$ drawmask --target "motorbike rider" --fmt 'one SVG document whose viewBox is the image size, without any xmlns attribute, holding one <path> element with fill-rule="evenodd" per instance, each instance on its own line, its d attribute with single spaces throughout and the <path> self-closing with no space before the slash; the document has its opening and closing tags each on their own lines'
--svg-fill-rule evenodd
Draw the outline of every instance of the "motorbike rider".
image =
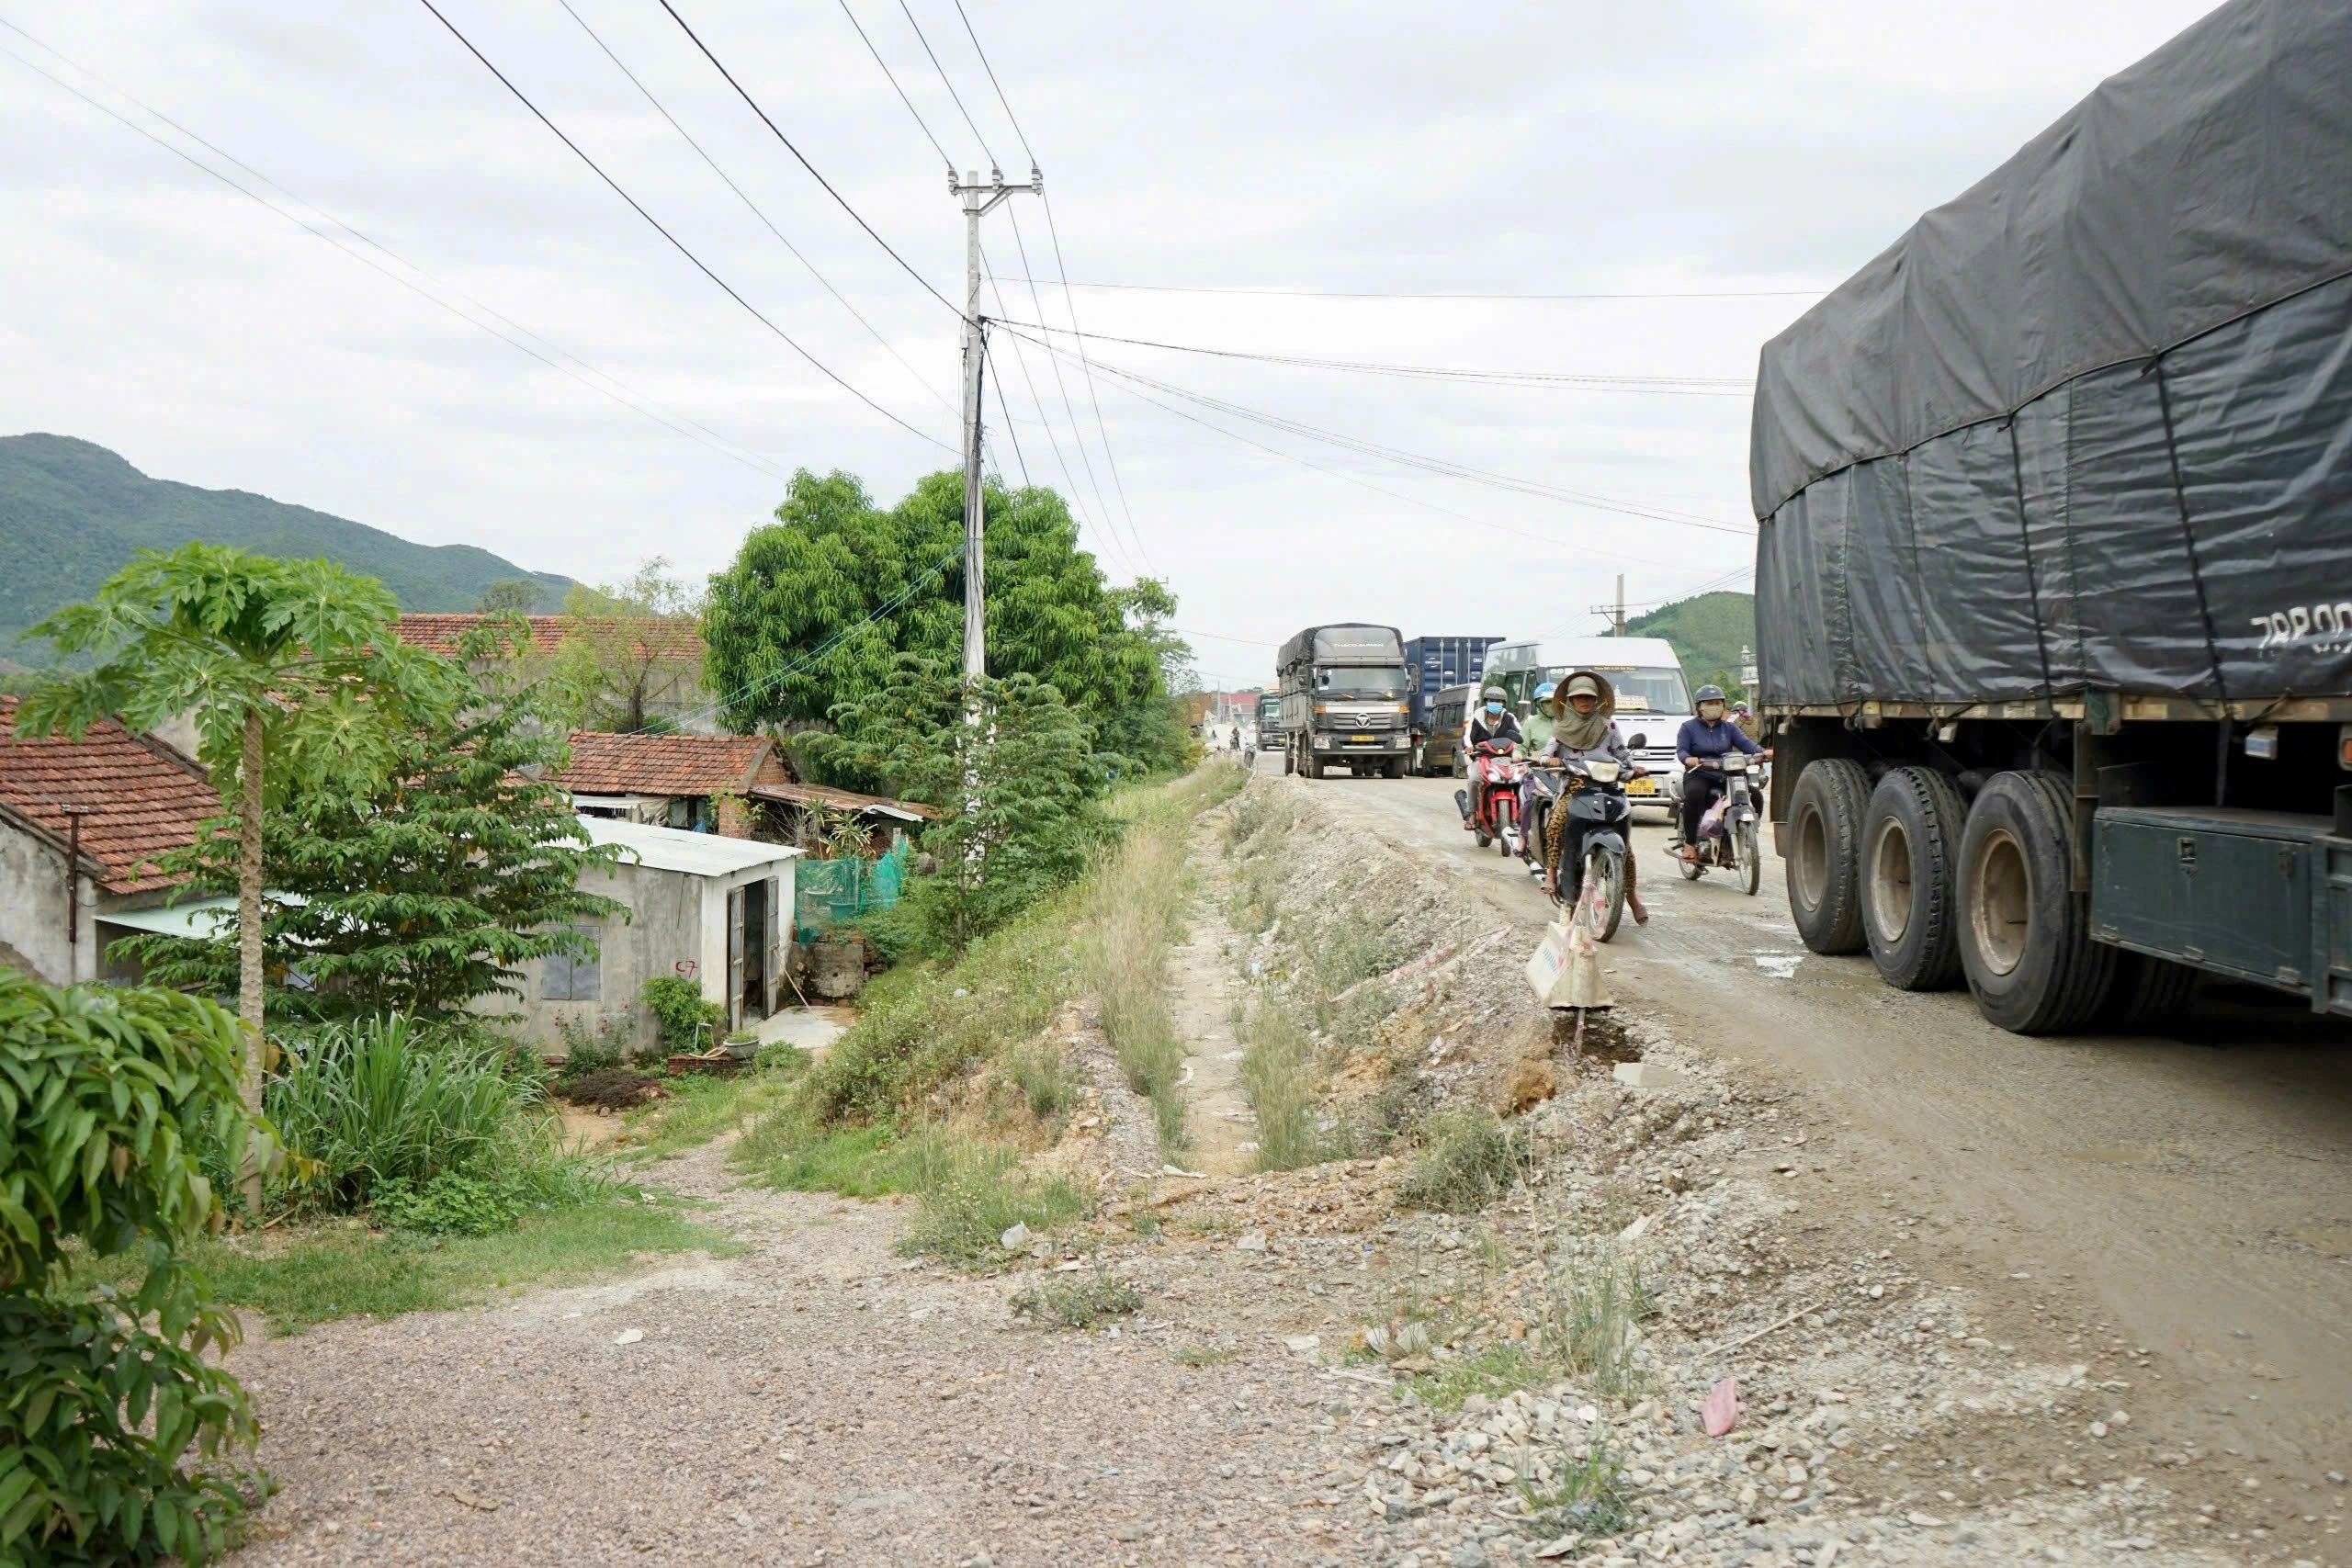
<svg viewBox="0 0 2352 1568">
<path fill-rule="evenodd" d="M 1684 722 L 1677 736 L 1677 753 L 1685 773 L 1679 823 L 1681 857 L 1687 863 L 1697 864 L 1700 821 L 1724 791 L 1724 778 L 1718 764 L 1734 748 L 1749 755 L 1770 758 L 1770 754 L 1727 717 L 1724 694 L 1719 686 L 1709 684 L 1701 687 L 1693 699 L 1696 716 Z"/>
<path fill-rule="evenodd" d="M 1475 760 L 1476 747 L 1482 744 L 1524 746 L 1525 738 L 1517 715 L 1508 705 L 1507 694 L 1499 685 L 1487 685 L 1483 689 L 1481 704 L 1465 716 L 1462 743 L 1463 754 Z M 1468 791 L 1459 796 L 1464 807 L 1464 830 L 1475 830 L 1476 814 L 1470 807 Z"/>
<path fill-rule="evenodd" d="M 1539 761 L 1577 761 L 1597 758 L 1617 761 L 1632 776 L 1641 776 L 1645 771 L 1634 761 L 1613 721 L 1614 693 L 1609 682 L 1595 671 L 1577 671 L 1553 689 L 1550 700 L 1555 721 L 1553 735 L 1536 755 Z M 1627 854 L 1624 867 L 1626 906 L 1638 926 L 1647 924 L 1648 915 L 1635 890 L 1636 857 Z"/>
</svg>

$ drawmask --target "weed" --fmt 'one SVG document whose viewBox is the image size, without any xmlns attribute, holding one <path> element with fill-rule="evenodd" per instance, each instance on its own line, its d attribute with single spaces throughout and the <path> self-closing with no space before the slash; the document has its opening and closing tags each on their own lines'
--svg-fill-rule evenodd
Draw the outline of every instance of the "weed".
<svg viewBox="0 0 2352 1568">
<path fill-rule="evenodd" d="M 1473 1213 L 1509 1190 L 1525 1164 L 1528 1153 L 1525 1136 L 1483 1110 L 1464 1105 L 1431 1114 L 1422 1128 L 1428 1148 L 1397 1189 L 1398 1201 L 1413 1208 L 1448 1213 Z"/>
<path fill-rule="evenodd" d="M 1396 966 L 1407 956 L 1392 920 L 1379 919 L 1356 908 L 1344 908 L 1301 931 L 1301 942 L 1311 974 L 1327 996 L 1337 994 Z"/>
<path fill-rule="evenodd" d="M 1551 1470 L 1549 1479 L 1524 1479 L 1518 1489 L 1526 1513 L 1535 1522 L 1537 1533 L 1555 1534 L 1574 1531 L 1594 1539 L 1618 1535 L 1634 1523 L 1633 1508 L 1621 1488 L 1620 1463 L 1602 1438 L 1595 1437 L 1581 1454 L 1565 1449 L 1522 1462 L 1541 1476 L 1544 1470 Z"/>
<path fill-rule="evenodd" d="M 731 1151 L 735 1163 L 757 1169 L 768 1185 L 787 1190 L 828 1191 L 862 1199 L 914 1190 L 917 1178 L 908 1148 L 889 1123 L 843 1127 L 820 1126 L 799 1103 L 787 1103 L 752 1124 Z"/>
<path fill-rule="evenodd" d="M 1550 1371 L 1544 1361 L 1518 1343 L 1507 1343 L 1445 1363 L 1438 1371 L 1411 1380 L 1414 1391 L 1426 1403 L 1438 1409 L 1457 1409 L 1473 1394 L 1500 1395 L 1549 1381 Z"/>
<path fill-rule="evenodd" d="M 1429 1113 L 1435 1091 L 1427 1080 L 1412 1075 L 1402 1075 L 1390 1078 L 1373 1097 L 1340 1112 L 1329 1135 L 1335 1157 L 1363 1157 L 1385 1154 L 1396 1141 L 1414 1136 Z"/>
<path fill-rule="evenodd" d="M 1564 1241 L 1546 1269 L 1544 1308 L 1546 1337 L 1572 1373 L 1603 1394 L 1630 1399 L 1637 1395 L 1645 1380 L 1636 1359 L 1641 1324 L 1654 1310 L 1653 1299 L 1634 1258 L 1612 1240 Z"/>
<path fill-rule="evenodd" d="M 1006 1075 L 1022 1098 L 1032 1116 L 1042 1122 L 1050 1122 L 1065 1114 L 1079 1100 L 1081 1080 L 1060 1046 L 1050 1041 L 1041 1041 L 1011 1051 L 1006 1061 Z"/>
<path fill-rule="evenodd" d="M 900 1248 L 909 1254 L 935 1256 L 963 1268 L 979 1267 L 1001 1258 L 1001 1235 L 1017 1223 L 1041 1233 L 1084 1217 L 1090 1208 L 1086 1194 L 1065 1178 L 1032 1179 L 1017 1171 L 1010 1151 L 936 1135 L 915 1141 L 910 1147 L 914 1188 L 922 1201 L 918 1215 Z"/>
<path fill-rule="evenodd" d="M 1079 1329 L 1091 1329 L 1106 1318 L 1136 1313 L 1145 1303 L 1142 1294 L 1132 1285 L 1099 1269 L 1086 1274 L 1063 1278 L 1052 1277 L 1017 1292 L 1009 1301 L 1015 1316 L 1027 1315 L 1035 1323 Z"/>
<path fill-rule="evenodd" d="M 1244 1053 L 1239 1070 L 1244 1090 L 1257 1119 L 1257 1168 L 1267 1171 L 1294 1169 L 1317 1162 L 1325 1151 L 1311 1110 L 1320 1077 L 1313 1043 L 1296 1019 L 1269 994 L 1262 994 L 1248 1014 L 1243 1032 Z"/>
<path fill-rule="evenodd" d="M 591 1076 L 620 1067 L 625 1064 L 631 1022 L 625 1015 L 601 1014 L 593 1025 L 582 1020 L 563 1020 L 557 1030 L 565 1045 L 565 1054 L 555 1075 L 558 1086 L 567 1086 Z"/>
<path fill-rule="evenodd" d="M 790 1092 L 786 1076 L 761 1073 L 729 1078 L 696 1074 L 672 1079 L 670 1095 L 635 1118 L 617 1142 L 656 1159 L 673 1158 L 719 1135 L 743 1128 L 753 1120 L 781 1104 Z"/>
<path fill-rule="evenodd" d="M 1173 1359 L 1181 1365 L 1197 1370 L 1223 1363 L 1234 1359 L 1236 1352 L 1229 1348 L 1219 1348 L 1196 1344 L 1183 1347 L 1173 1352 Z"/>
<path fill-rule="evenodd" d="M 1177 1086 L 1185 1054 L 1167 993 L 1169 952 L 1180 932 L 1184 905 L 1184 847 L 1173 824 L 1162 821 L 1141 824 L 1097 870 L 1085 901 L 1080 964 L 1087 985 L 1099 999 L 1102 1026 L 1130 1089 L 1152 1100 L 1162 1157 L 1173 1159 L 1187 1147 L 1182 1099 Z"/>
</svg>

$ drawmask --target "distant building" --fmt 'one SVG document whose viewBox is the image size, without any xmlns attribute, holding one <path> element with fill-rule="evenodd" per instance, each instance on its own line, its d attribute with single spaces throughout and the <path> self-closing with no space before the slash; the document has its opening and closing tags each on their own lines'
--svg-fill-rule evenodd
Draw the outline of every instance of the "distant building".
<svg viewBox="0 0 2352 1568">
<path fill-rule="evenodd" d="M 635 709 L 640 721 L 706 734 L 715 727 L 701 683 L 704 652 L 699 621 L 692 616 L 588 616 L 546 615 L 526 616 L 532 641 L 521 656 L 531 660 L 552 660 L 569 637 L 586 642 L 605 680 L 607 703 Z M 465 637 L 487 618 L 476 613 L 403 614 L 397 622 L 397 635 L 407 644 L 454 658 Z"/>
<path fill-rule="evenodd" d="M 53 984 L 137 977 L 106 964 L 103 947 L 155 919 L 180 879 L 164 876 L 155 861 L 193 842 L 203 821 L 221 812 L 221 802 L 201 765 L 164 741 L 132 734 L 111 719 L 93 725 L 79 742 L 60 737 L 28 739 L 15 733 L 17 698 L 0 695 L 0 962 Z"/>
<path fill-rule="evenodd" d="M 754 821 L 745 804 L 757 789 L 794 784 L 792 772 L 772 740 L 759 736 L 697 736 L 574 731 L 570 736 L 571 761 L 555 781 L 572 794 L 573 805 L 583 816 L 747 838 L 753 836 Z"/>
</svg>

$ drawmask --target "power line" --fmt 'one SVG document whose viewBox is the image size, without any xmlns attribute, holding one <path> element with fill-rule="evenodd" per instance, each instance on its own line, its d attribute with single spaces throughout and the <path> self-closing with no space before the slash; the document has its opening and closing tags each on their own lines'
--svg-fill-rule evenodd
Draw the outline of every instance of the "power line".
<svg viewBox="0 0 2352 1568">
<path fill-rule="evenodd" d="M 956 449 L 922 432 L 865 394 L 816 357 L 752 304 L 672 233 L 549 118 L 429 0 L 418 0 L 494 77 L 572 152 L 676 250 L 756 320 L 827 378 L 893 423 L 920 439 L 950 451 Z"/>
<path fill-rule="evenodd" d="M 998 161 L 932 48 L 906 0 L 899 0 L 901 10 L 938 75 L 992 167 L 997 166 Z"/>
<path fill-rule="evenodd" d="M 1037 161 L 1034 152 L 984 51 L 961 0 L 955 0 L 956 8 L 986 73 L 1013 129 L 1026 156 L 1035 164 Z"/>
<path fill-rule="evenodd" d="M 892 72 L 850 7 L 847 0 L 839 0 L 842 10 L 908 110 L 947 167 L 953 171 L 955 164 Z"/>
<path fill-rule="evenodd" d="M 1401 377 L 1495 384 L 1564 385 L 1611 390 L 1666 392 L 1724 396 L 1747 396 L 1753 388 L 1747 379 L 1735 378 L 1652 377 L 1460 368 L 1273 354 L 1133 338 L 1029 322 L 1008 321 L 1003 324 L 1091 340 L 1209 356 L 1323 369 L 1333 369 Z"/>
<path fill-rule="evenodd" d="M 1098 425 L 1098 434 L 1102 442 L 1130 534 L 1136 538 L 1138 550 L 1144 549 L 1124 491 L 1124 487 L 1102 413 L 1098 391 L 1095 386 L 1092 365 L 1085 348 L 1085 339 L 1081 334 L 1078 339 L 1080 363 Z M 1048 229 L 1057 270 L 1064 280 L 1063 301 L 1070 317 L 1073 333 L 1080 329 L 1073 299 L 1067 284 L 1067 269 L 1063 258 L 1050 197 L 1040 194 L 1048 220 Z"/>
<path fill-rule="evenodd" d="M 1024 456 L 1022 452 L 1017 434 L 1003 391 L 1003 379 L 1001 372 L 996 380 L 995 388 L 1007 433 L 1015 451 L 1016 460 L 1021 471 L 1024 488 L 1029 488 L 1031 484 Z M 993 357 L 992 350 L 987 350 L 987 339 L 983 337 L 984 349 Z"/>
<path fill-rule="evenodd" d="M 699 51 L 800 164 L 853 219 L 926 291 L 961 318 L 963 311 L 918 271 L 860 214 L 798 150 L 668 0 L 658 1 Z"/>
<path fill-rule="evenodd" d="M 669 419 L 653 400 L 453 285 L 448 284 L 368 235 L 10 22 L 0 17 L 0 24 L 295 203 L 300 204 L 345 234 L 450 293 L 512 331 L 545 345 L 548 354 L 466 312 L 445 299 L 233 179 L 12 50 L 0 48 L 4 54 L 169 153 L 446 312 L 613 402 L 768 477 L 786 480 L 790 471 L 779 463 L 742 447 L 682 413 Z M 549 356 L 552 353 L 572 362 L 569 367 Z"/>
<path fill-rule="evenodd" d="M 1088 447 L 1063 376 L 1059 355 L 1049 355 L 1049 363 L 1073 433 L 1073 440 L 1080 449 L 1082 466 L 1087 474 L 1102 530 L 1114 536 L 1114 524 L 1093 468 Z M 1029 270 L 1024 241 L 1017 220 L 1017 213 L 1009 213 L 1018 252 L 1022 258 L 1024 273 Z M 1032 285 L 1032 302 L 1042 315 L 1042 301 Z"/>
<path fill-rule="evenodd" d="M 1182 286 L 1072 281 L 1066 288 L 1094 290 L 1350 299 L 1544 301 L 1778 299 L 1782 298 L 1820 298 L 1829 291 L 1824 288 L 1770 290 L 1718 290 L 1534 293 L 1465 291 L 1435 292 L 1312 289 L 1229 286 Z"/>
<path fill-rule="evenodd" d="M 1137 382 L 1197 405 L 1406 467 L 1498 489 L 1543 497 L 1574 505 L 1753 538 L 1753 530 L 1690 513 L 1628 500 L 1600 495 L 1474 468 L 1354 437 L 1196 392 L 1098 360 L 1105 373 L 1124 382 Z M 1062 354 L 1044 339 L 1032 339 L 1053 355 Z"/>
<path fill-rule="evenodd" d="M 922 376 L 787 237 L 694 136 L 683 125 L 567 0 L 558 2 L 595 45 L 786 251 L 826 289 L 876 343 L 944 407 L 954 412 L 954 405 Z"/>
</svg>

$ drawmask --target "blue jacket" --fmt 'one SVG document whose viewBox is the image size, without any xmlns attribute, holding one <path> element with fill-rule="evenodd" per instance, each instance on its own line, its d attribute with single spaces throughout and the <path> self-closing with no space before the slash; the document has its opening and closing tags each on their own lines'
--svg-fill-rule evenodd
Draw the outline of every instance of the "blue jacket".
<svg viewBox="0 0 2352 1568">
<path fill-rule="evenodd" d="M 1726 717 L 1711 724 L 1698 716 L 1684 721 L 1678 733 L 1676 748 L 1679 760 L 1687 762 L 1691 757 L 1720 758 L 1735 748 L 1751 755 L 1760 754 L 1762 748 Z"/>
</svg>

